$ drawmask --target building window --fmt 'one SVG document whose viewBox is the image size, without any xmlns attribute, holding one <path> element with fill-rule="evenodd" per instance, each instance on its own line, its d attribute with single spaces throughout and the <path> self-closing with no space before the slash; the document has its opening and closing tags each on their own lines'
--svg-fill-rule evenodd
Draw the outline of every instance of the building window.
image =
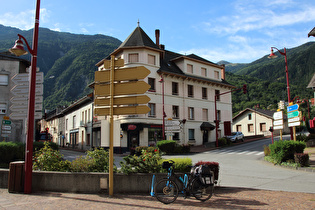
<svg viewBox="0 0 315 210">
<path fill-rule="evenodd" d="M 76 124 L 76 115 L 74 115 L 73 118 L 73 124 L 72 128 L 75 128 Z"/>
<path fill-rule="evenodd" d="M 130 63 L 139 62 L 139 54 L 137 53 L 130 53 L 128 56 L 128 62 Z"/>
<path fill-rule="evenodd" d="M 7 112 L 6 104 L 2 103 L 1 105 L 0 103 L 0 114 L 6 114 Z"/>
<path fill-rule="evenodd" d="M 217 110 L 217 120 L 220 121 L 221 121 L 221 110 Z"/>
<path fill-rule="evenodd" d="M 193 65 L 189 64 L 187 64 L 187 72 L 192 74 L 193 72 Z"/>
<path fill-rule="evenodd" d="M 173 138 L 173 140 L 180 140 L 179 135 L 179 133 L 174 133 Z"/>
<path fill-rule="evenodd" d="M 194 108 L 192 107 L 188 107 L 188 112 L 189 116 L 188 116 L 190 120 L 194 120 Z"/>
<path fill-rule="evenodd" d="M 207 77 L 207 69 L 202 67 L 201 70 L 201 76 Z"/>
<path fill-rule="evenodd" d="M 266 123 L 260 123 L 260 130 L 261 132 L 265 132 L 266 130 Z"/>
<path fill-rule="evenodd" d="M 248 114 L 248 120 L 252 120 L 252 114 Z"/>
<path fill-rule="evenodd" d="M 248 132 L 254 132 L 254 128 L 253 124 L 248 124 Z"/>
<path fill-rule="evenodd" d="M 65 128 L 67 131 L 68 129 L 68 119 L 66 119 Z"/>
<path fill-rule="evenodd" d="M 194 93 L 193 86 L 192 85 L 188 85 L 188 97 L 194 97 Z"/>
<path fill-rule="evenodd" d="M 179 117 L 179 106 L 173 106 L 172 108 L 173 114 L 173 118 L 174 118 L 178 119 Z"/>
<path fill-rule="evenodd" d="M 242 132 L 242 128 L 241 125 L 236 125 L 236 131 L 238 132 Z"/>
<path fill-rule="evenodd" d="M 204 88 L 203 86 L 202 91 L 202 99 L 206 99 L 207 100 L 208 99 L 207 94 L 207 88 Z"/>
<path fill-rule="evenodd" d="M 195 140 L 195 130 L 193 129 L 188 129 L 189 135 L 189 140 Z"/>
<path fill-rule="evenodd" d="M 90 111 L 91 112 L 89 108 L 88 111 L 88 122 L 91 122 L 91 118 L 89 117 L 91 117 L 90 113 L 91 115 Z"/>
<path fill-rule="evenodd" d="M 90 146 L 90 134 L 87 134 L 86 137 L 86 146 Z"/>
<path fill-rule="evenodd" d="M 202 109 L 202 114 L 203 116 L 202 117 L 204 122 L 207 122 L 208 120 L 208 109 Z"/>
<path fill-rule="evenodd" d="M 220 101 L 220 96 L 219 93 L 220 95 L 220 90 L 215 90 L 215 93 L 217 101 Z"/>
<path fill-rule="evenodd" d="M 8 85 L 8 75 L 6 75 L 2 74 L 1 76 L 0 74 L 0 85 L 4 85 L 2 86 Z"/>
<path fill-rule="evenodd" d="M 154 91 L 155 93 L 155 78 L 148 78 L 148 83 L 150 86 L 149 92 L 150 91 Z"/>
<path fill-rule="evenodd" d="M 156 60 L 155 57 L 156 59 L 155 55 L 152 55 L 148 54 L 148 64 L 156 65 Z"/>
<path fill-rule="evenodd" d="M 214 77 L 215 79 L 219 79 L 219 71 L 214 71 Z"/>
<path fill-rule="evenodd" d="M 156 107 L 154 106 L 157 106 L 153 103 L 149 103 L 148 105 L 151 110 L 150 111 L 148 114 L 149 117 L 155 117 L 156 115 Z"/>
<path fill-rule="evenodd" d="M 178 83 L 176 82 L 172 82 L 172 95 L 178 95 Z"/>
</svg>

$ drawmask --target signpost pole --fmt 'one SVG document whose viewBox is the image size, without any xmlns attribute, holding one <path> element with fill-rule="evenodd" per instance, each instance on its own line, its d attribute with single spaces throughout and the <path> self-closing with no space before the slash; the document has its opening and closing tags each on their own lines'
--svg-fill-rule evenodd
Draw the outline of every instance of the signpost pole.
<svg viewBox="0 0 315 210">
<path fill-rule="evenodd" d="M 115 61 L 115 56 L 113 55 L 111 55 L 111 60 L 110 87 L 110 132 L 109 151 L 109 196 L 113 196 L 113 154 L 113 136 L 114 128 L 113 121 L 114 107 L 113 109 L 114 101 L 114 79 Z"/>
</svg>

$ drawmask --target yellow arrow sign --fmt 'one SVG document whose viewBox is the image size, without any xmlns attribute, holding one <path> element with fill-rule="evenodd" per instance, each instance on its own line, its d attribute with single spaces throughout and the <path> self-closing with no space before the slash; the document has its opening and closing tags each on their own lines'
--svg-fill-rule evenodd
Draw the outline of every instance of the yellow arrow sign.
<svg viewBox="0 0 315 210">
<path fill-rule="evenodd" d="M 149 102 L 150 100 L 150 98 L 146 95 L 141 95 L 137 96 L 133 96 L 121 97 L 114 98 L 114 105 L 123 105 L 140 104 L 145 104 Z M 95 106 L 109 106 L 110 104 L 110 99 L 108 98 L 96 98 L 94 101 Z"/>
<path fill-rule="evenodd" d="M 125 115 L 140 114 L 144 114 L 148 113 L 151 109 L 148 106 L 144 105 L 140 105 L 138 106 L 132 106 L 118 107 L 114 107 L 113 109 L 114 115 Z M 109 115 L 110 113 L 110 108 L 95 108 L 94 112 L 96 116 L 97 115 L 102 116 Z"/>
<path fill-rule="evenodd" d="M 145 93 L 151 86 L 145 82 L 143 81 L 132 81 L 134 82 L 116 83 L 114 85 L 114 96 L 122 95 L 141 94 Z M 97 96 L 109 96 L 110 94 L 110 84 L 95 84 L 95 88 L 94 88 L 96 97 Z"/>
<path fill-rule="evenodd" d="M 120 69 L 116 69 L 114 75 L 114 81 L 119 81 L 134 80 L 143 79 L 149 75 L 150 74 L 150 70 L 149 70 L 143 66 L 140 66 L 136 67 L 126 68 Z M 96 83 L 101 82 L 109 82 L 110 80 L 110 70 L 106 70 L 104 71 L 96 71 L 95 74 L 95 81 Z"/>
<path fill-rule="evenodd" d="M 119 59 L 114 61 L 115 63 L 114 62 L 115 67 L 123 67 L 124 65 L 124 59 Z M 104 63 L 104 68 L 106 69 L 110 69 L 111 65 L 111 60 L 105 60 Z"/>
</svg>

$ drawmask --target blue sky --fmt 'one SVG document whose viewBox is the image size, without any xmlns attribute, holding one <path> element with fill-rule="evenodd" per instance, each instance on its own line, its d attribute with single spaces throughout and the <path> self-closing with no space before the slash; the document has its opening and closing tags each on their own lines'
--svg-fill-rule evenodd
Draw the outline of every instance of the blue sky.
<svg viewBox="0 0 315 210">
<path fill-rule="evenodd" d="M 213 62 L 217 62 L 221 60 L 237 63 L 251 62 L 269 53 L 271 45 L 279 49 L 295 47 L 310 41 L 315 41 L 315 37 L 307 37 L 308 32 L 315 26 L 315 1 L 309 0 L 224 0 L 217 1 L 211 0 L 199 0 L 195 1 L 189 0 L 161 0 L 157 1 L 139 0 L 122 0 L 118 1 L 98 0 L 41 0 L 40 26 L 58 31 L 79 34 L 102 34 L 112 36 L 124 41 L 137 26 L 138 19 L 145 32 L 155 41 L 155 29 L 161 29 L 160 43 L 165 45 L 167 50 L 185 54 L 193 53 L 203 57 Z M 15 27 L 25 30 L 34 27 L 35 0 L 12 0 L 6 1 L 2 0 L 0 11 L 0 24 L 7 26 Z"/>
</svg>

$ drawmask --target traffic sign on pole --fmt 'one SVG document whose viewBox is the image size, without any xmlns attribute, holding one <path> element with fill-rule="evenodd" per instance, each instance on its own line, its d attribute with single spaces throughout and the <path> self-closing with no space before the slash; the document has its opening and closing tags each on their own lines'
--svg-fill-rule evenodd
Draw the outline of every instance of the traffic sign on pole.
<svg viewBox="0 0 315 210">
<path fill-rule="evenodd" d="M 114 85 L 114 96 L 125 95 L 143 94 L 144 93 L 151 87 L 150 85 L 143 81 L 130 81 L 132 82 L 116 83 Z M 110 84 L 95 84 L 95 94 L 97 97 L 100 96 L 104 97 L 106 96 L 110 96 Z"/>
<path fill-rule="evenodd" d="M 144 105 L 140 105 L 138 106 L 132 106 L 116 107 L 112 108 L 114 109 L 113 112 L 114 115 L 128 115 L 141 114 L 145 114 L 149 112 L 150 110 L 150 108 L 148 106 Z M 110 113 L 110 109 L 109 107 L 107 108 L 95 108 L 95 115 L 103 116 L 105 115 L 109 115 Z"/>
<path fill-rule="evenodd" d="M 132 81 L 135 80 L 144 79 L 151 72 L 144 67 L 136 67 L 117 69 L 124 66 L 124 59 L 115 60 L 115 55 L 111 55 L 111 60 L 104 61 L 104 68 L 109 70 L 95 72 L 95 80 L 94 93 L 95 97 L 94 101 L 95 107 L 95 115 L 101 115 L 99 116 L 109 115 L 110 124 L 109 153 L 109 195 L 112 197 L 113 193 L 113 138 L 114 126 L 113 115 L 144 114 L 148 113 L 151 109 L 145 105 L 135 105 L 135 102 L 140 102 L 147 103 L 150 101 L 145 97 L 130 97 L 129 95 L 144 94 L 151 86 L 143 81 Z M 126 106 L 117 106 L 122 104 Z M 126 99 L 122 99 L 125 95 Z M 101 107 L 103 106 L 109 106 L 107 107 Z M 128 105 L 134 105 L 132 106 L 127 106 Z"/>
<path fill-rule="evenodd" d="M 299 109 L 299 105 L 297 104 L 292 105 L 287 107 L 287 112 L 297 111 Z"/>
<path fill-rule="evenodd" d="M 139 104 L 145 104 L 149 102 L 151 98 L 146 95 L 136 95 L 136 96 L 118 97 L 114 98 L 114 105 L 122 105 Z M 96 98 L 94 102 L 95 102 L 95 106 L 109 106 L 110 104 L 110 98 Z"/>
<path fill-rule="evenodd" d="M 132 67 L 128 68 L 116 69 L 115 72 L 114 81 L 119 81 L 134 80 L 143 79 L 147 77 L 150 73 L 150 71 L 146 68 L 143 66 L 140 66 L 136 67 Z M 95 81 L 96 83 L 101 82 L 110 82 L 110 70 L 107 70 L 103 71 L 96 71 L 95 74 Z"/>
<path fill-rule="evenodd" d="M 300 116 L 299 115 L 299 111 L 292 111 L 294 112 L 289 112 L 288 114 L 288 118 L 292 118 Z"/>
</svg>

